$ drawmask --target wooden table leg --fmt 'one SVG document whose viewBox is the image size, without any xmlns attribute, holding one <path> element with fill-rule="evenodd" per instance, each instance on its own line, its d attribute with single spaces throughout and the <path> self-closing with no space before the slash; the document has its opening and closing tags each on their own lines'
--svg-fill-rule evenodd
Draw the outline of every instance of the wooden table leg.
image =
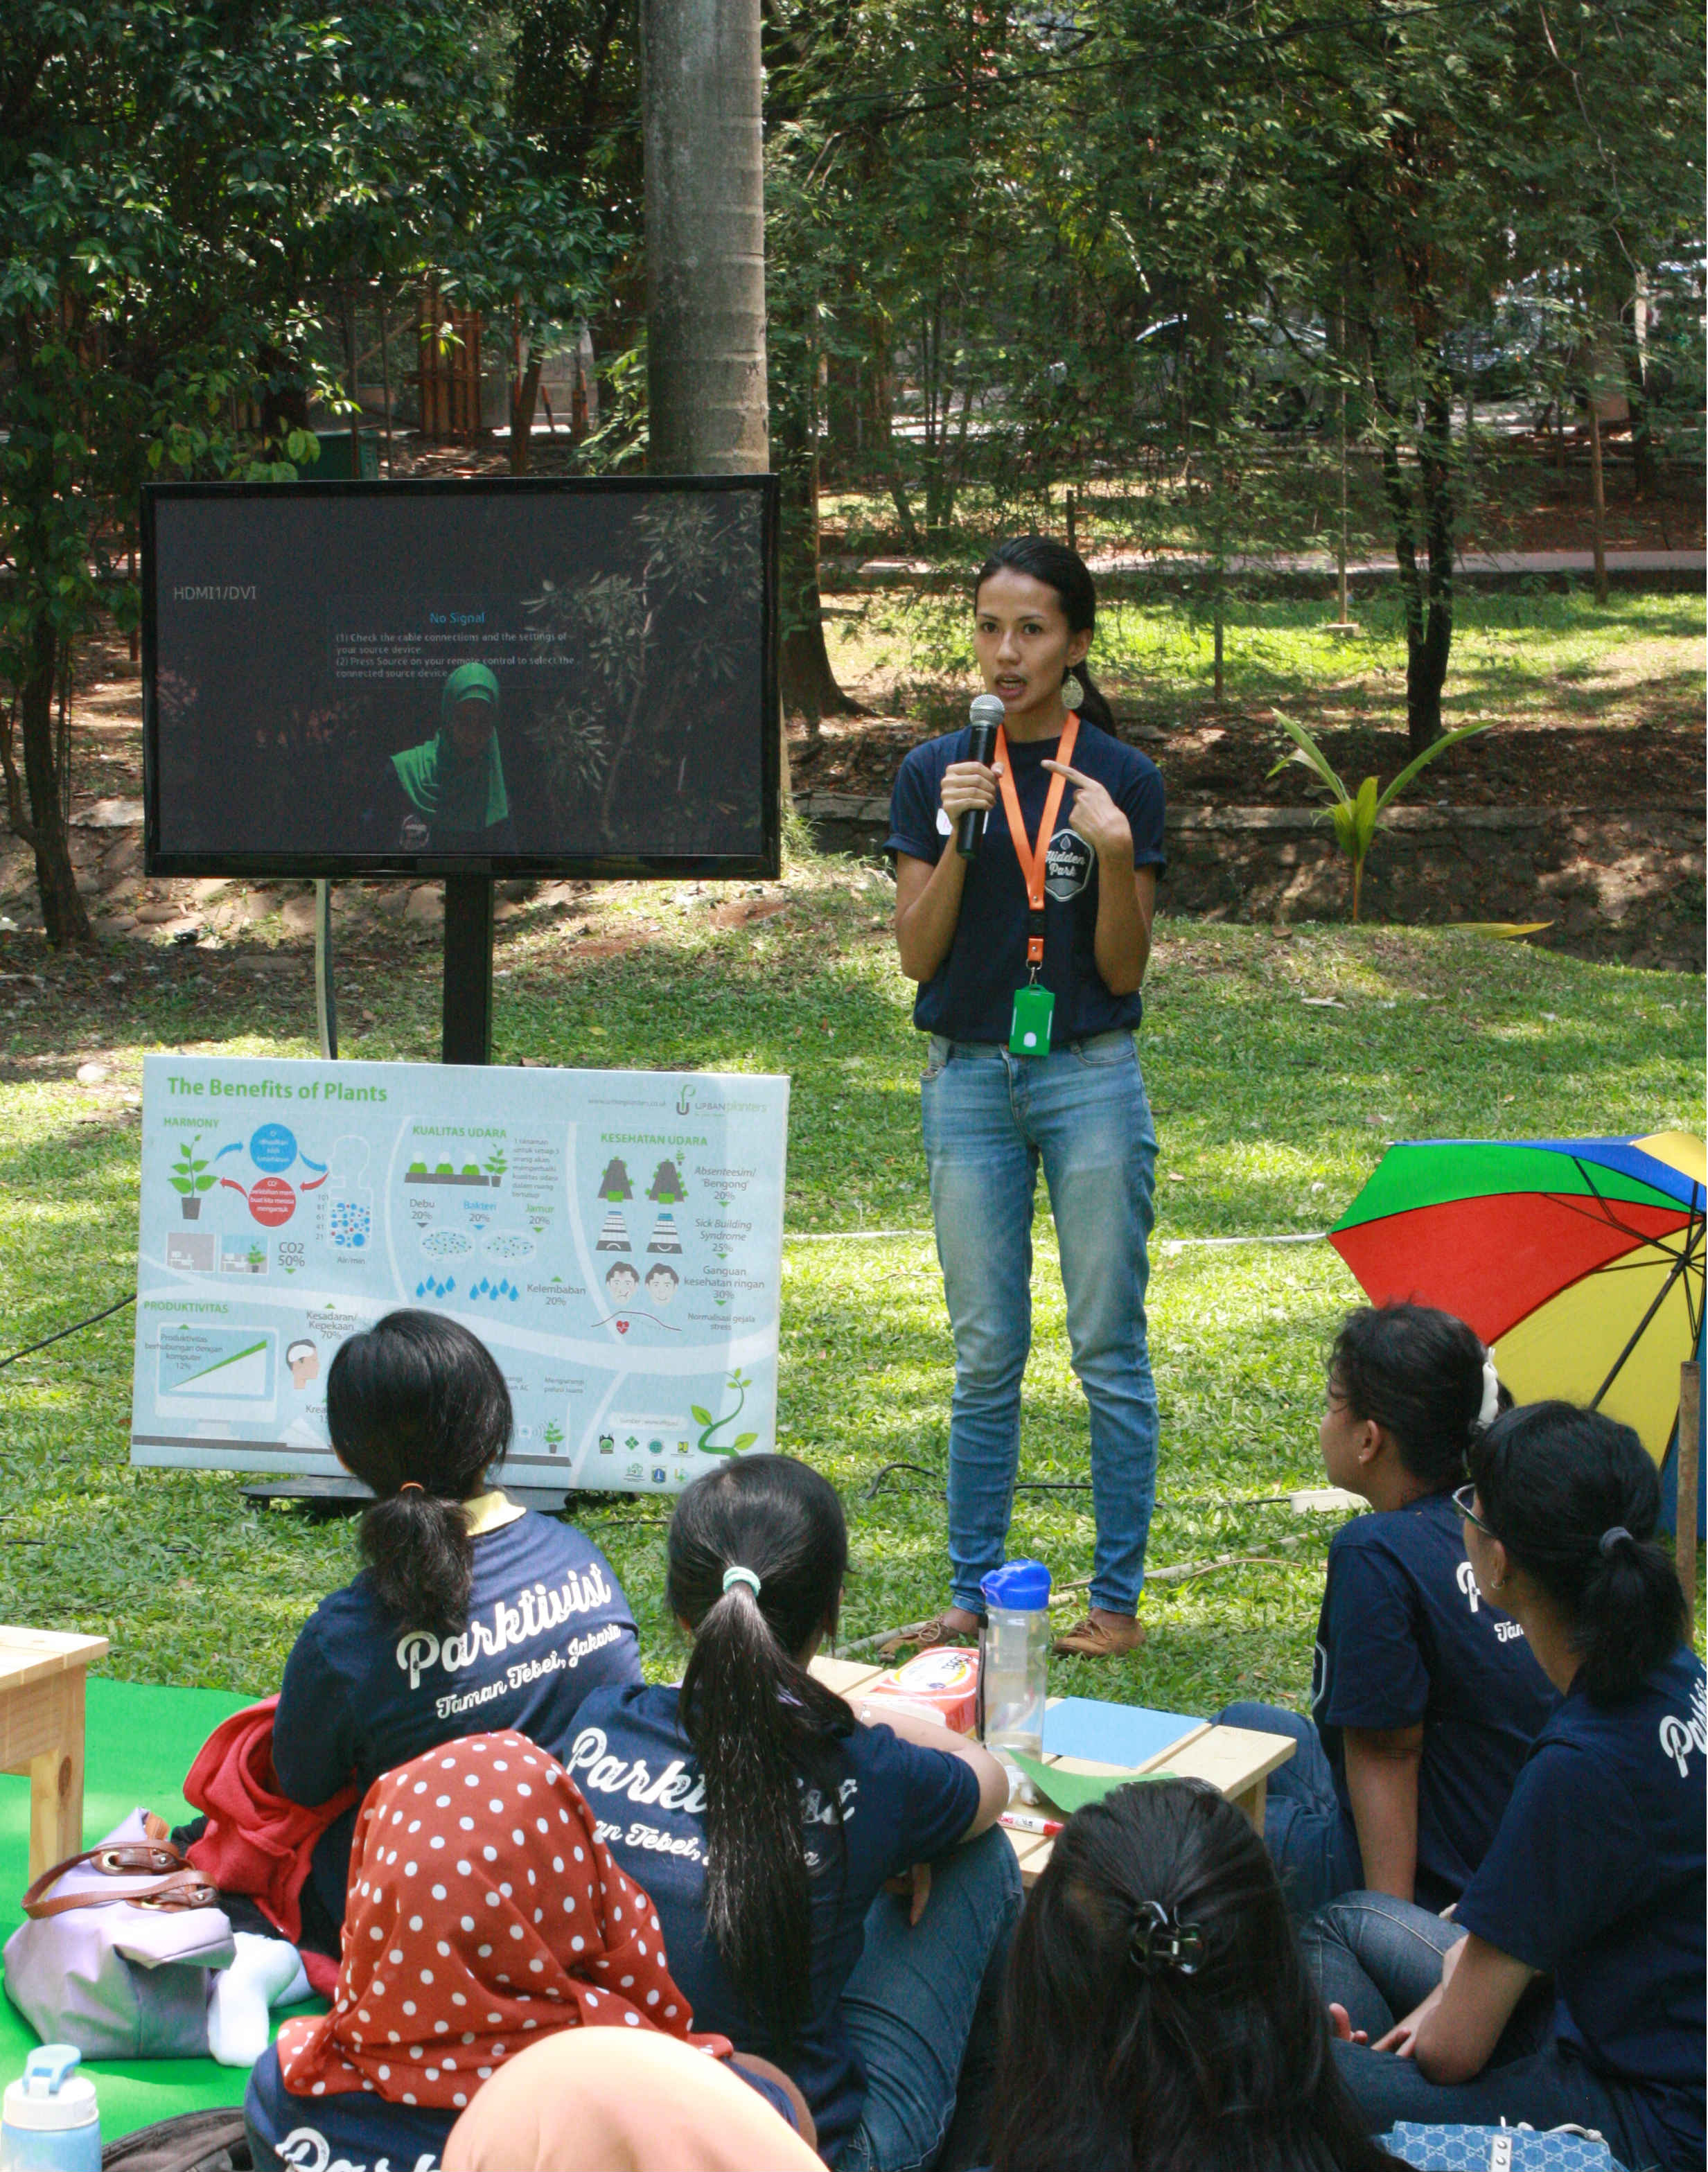
<svg viewBox="0 0 1708 2172">
<path fill-rule="evenodd" d="M 85 1715 L 84 1675 L 80 1669 L 62 1678 L 58 1739 L 54 1747 L 30 1760 L 30 1876 L 32 1880 L 54 1864 L 79 1852 L 83 1847 Z"/>
<path fill-rule="evenodd" d="M 1260 1777 L 1247 1788 L 1230 1798 L 1247 1816 L 1260 1837 L 1263 1835 L 1266 1798 L 1266 1778 Z"/>
</svg>

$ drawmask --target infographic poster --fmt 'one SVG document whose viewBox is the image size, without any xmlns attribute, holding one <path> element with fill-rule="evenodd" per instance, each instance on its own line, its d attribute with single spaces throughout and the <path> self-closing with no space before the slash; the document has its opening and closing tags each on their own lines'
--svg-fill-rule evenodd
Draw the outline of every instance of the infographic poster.
<svg viewBox="0 0 1708 2172">
<path fill-rule="evenodd" d="M 160 1056 L 145 1059 L 132 1459 L 135 1464 L 302 1475 L 336 1471 L 326 1424 L 326 1376 L 341 1341 L 398 1306 L 428 1308 L 458 1318 L 488 1343 L 506 1375 L 517 1423 L 505 1473 L 517 1483 L 609 1490 L 676 1489 L 723 1457 L 774 1446 L 788 1079 L 783 1078 Z"/>
</svg>

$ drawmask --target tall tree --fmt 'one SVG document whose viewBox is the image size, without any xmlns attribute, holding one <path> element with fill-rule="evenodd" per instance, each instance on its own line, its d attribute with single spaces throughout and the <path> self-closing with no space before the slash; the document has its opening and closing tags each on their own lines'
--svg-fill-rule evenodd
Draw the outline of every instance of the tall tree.
<svg viewBox="0 0 1708 2172">
<path fill-rule="evenodd" d="M 107 595 L 133 617 L 136 597 L 112 577 L 132 527 L 139 486 L 152 475 L 293 475 L 239 436 L 233 411 L 252 397 L 278 418 L 286 454 L 309 391 L 339 395 L 314 354 L 316 298 L 352 277 L 435 276 L 480 305 L 506 302 L 522 288 L 563 310 L 585 303 L 601 255 L 594 223 L 564 204 L 510 125 L 491 67 L 453 0 L 374 0 L 335 19 L 292 0 L 259 0 L 242 10 L 239 35 L 227 0 L 14 0 L 0 15 L 0 352 L 8 435 L 0 450 L 0 540 L 13 570 L 0 620 L 0 674 L 15 687 L 20 777 L 10 716 L 0 719 L 8 816 L 33 848 L 46 932 L 55 944 L 88 941 L 90 924 L 75 886 L 67 836 L 67 750 L 51 726 L 73 640 Z"/>
<path fill-rule="evenodd" d="M 757 0 L 642 0 L 644 116 L 649 467 L 657 475 L 762 472 L 768 468 L 760 8 Z"/>
</svg>

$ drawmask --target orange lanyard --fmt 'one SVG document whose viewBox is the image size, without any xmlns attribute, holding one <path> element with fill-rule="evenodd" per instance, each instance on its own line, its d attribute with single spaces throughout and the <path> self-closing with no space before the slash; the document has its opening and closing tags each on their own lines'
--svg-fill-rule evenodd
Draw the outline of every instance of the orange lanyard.
<svg viewBox="0 0 1708 2172">
<path fill-rule="evenodd" d="M 999 725 L 994 755 L 999 766 L 999 782 L 1015 850 L 1026 886 L 1030 911 L 1026 958 L 1034 976 L 1044 957 L 1045 879 L 1048 855 L 1067 780 L 1059 773 L 1053 775 L 1035 847 L 1028 839 L 1011 773 L 1005 730 Z M 1068 716 L 1055 759 L 1064 767 L 1071 765 L 1080 720 L 1076 712 Z"/>
</svg>

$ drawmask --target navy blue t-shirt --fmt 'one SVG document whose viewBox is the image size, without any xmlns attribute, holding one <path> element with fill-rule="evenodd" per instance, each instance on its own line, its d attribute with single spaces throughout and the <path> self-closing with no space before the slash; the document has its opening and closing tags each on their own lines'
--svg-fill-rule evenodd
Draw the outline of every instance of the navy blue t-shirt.
<svg viewBox="0 0 1708 2172">
<path fill-rule="evenodd" d="M 439 2172 L 445 2144 L 461 2110 L 388 2103 L 364 2090 L 311 2098 L 293 2094 L 283 2085 L 276 2046 L 269 2046 L 252 2070 L 243 2109 L 256 2172 L 279 2172 L 283 2167 L 305 2168 L 311 2172 Z"/>
<path fill-rule="evenodd" d="M 253 2068 L 243 2109 L 256 2172 L 278 2172 L 281 2167 L 305 2167 L 309 2172 L 439 2172 L 445 2143 L 461 2108 L 444 2109 L 390 2103 L 365 2090 L 317 2097 L 294 2094 L 283 2084 L 276 2046 L 270 2046 Z M 792 2130 L 796 2126 L 795 2107 L 779 2084 L 732 2065 L 729 2069 L 769 2103 Z"/>
<path fill-rule="evenodd" d="M 475 1537 L 469 1626 L 461 1637 L 443 1640 L 428 1631 L 402 1628 L 374 1595 L 369 1571 L 322 1601 L 300 1633 L 287 1664 L 274 1721 L 272 1763 L 283 1793 L 306 1806 L 321 1804 L 353 1779 L 364 1793 L 376 1778 L 445 1740 L 512 1728 L 560 1758 L 583 1699 L 593 1687 L 640 1680 L 638 1644 L 629 1605 L 607 1561 L 580 1530 L 532 1512 Z M 316 1846 L 310 1876 L 333 1925 L 342 1924 L 356 1805 L 332 1823 Z"/>
<path fill-rule="evenodd" d="M 814 1788 L 803 1794 L 803 1815 L 815 1833 L 808 1846 L 812 1927 L 812 2013 L 803 2019 L 791 2056 L 784 2059 L 731 1981 L 705 1927 L 705 1801 L 694 1756 L 677 1723 L 678 1691 L 657 1687 L 598 1691 L 584 1703 L 575 1739 L 563 1761 L 585 1794 L 603 1838 L 622 1869 L 649 1894 L 660 1919 L 670 1974 L 690 2001 L 696 2028 L 727 2035 L 738 2050 L 756 2053 L 785 2068 L 804 2094 L 816 2124 L 819 2153 L 831 2162 L 859 2119 L 865 2077 L 843 2026 L 838 2001 L 863 1950 L 865 1917 L 887 1879 L 950 1849 L 974 1820 L 979 1788 L 972 1766 L 952 1755 L 908 1744 L 886 1726 L 857 1726 L 838 1749 L 847 1772 L 839 1783 L 842 1827 Z"/>
<path fill-rule="evenodd" d="M 1555 1695 L 1519 1626 L 1479 1594 L 1463 1547 L 1462 1524 L 1447 1496 L 1436 1494 L 1396 1510 L 1374 1512 L 1348 1522 L 1332 1540 L 1316 1651 L 1312 1703 L 1349 1832 L 1352 1823 L 1342 1730 L 1424 1727 L 1419 1787 L 1415 1900 L 1434 1911 L 1457 1899 L 1488 1849 L 1531 1745 L 1555 1705 Z"/>
<path fill-rule="evenodd" d="M 1603 2076 L 1626 2087 L 1655 2163 L 1699 2172 L 1704 2160 L 1705 1907 L 1705 1771 L 1708 1771 L 1708 1707 L 1702 1664 L 1684 1647 L 1648 1675 L 1637 1696 L 1617 1706 L 1596 1706 L 1574 1685 L 1540 1734 L 1524 1766 L 1495 1839 L 1456 1911 L 1465 1929 L 1555 1981 L 1558 2040 Z"/>
<path fill-rule="evenodd" d="M 918 1029 L 964 1041 L 1008 1042 L 1016 991 L 1029 978 L 1026 958 L 1029 911 L 1026 889 L 1000 798 L 983 827 L 978 853 L 968 865 L 954 940 L 937 974 L 920 986 L 913 1015 Z M 1057 1048 L 1080 1037 L 1138 1026 L 1143 1012 L 1140 994 L 1113 995 L 1097 970 L 1095 952 L 1099 876 L 1096 853 L 1068 825 L 1076 788 L 1064 788 L 1046 864 L 1045 954 L 1039 980 L 1055 994 L 1051 1041 Z M 1164 868 L 1164 782 L 1153 762 L 1083 718 L 1070 765 L 1101 782 L 1129 818 L 1135 868 Z M 887 851 L 934 864 L 953 843 L 940 800 L 946 767 L 969 759 L 969 731 L 964 728 L 913 749 L 902 765 L 892 790 Z M 1059 739 L 1010 744 L 1010 763 L 1027 836 L 1036 842 L 1053 775 L 1042 764 L 1058 756 Z"/>
</svg>

